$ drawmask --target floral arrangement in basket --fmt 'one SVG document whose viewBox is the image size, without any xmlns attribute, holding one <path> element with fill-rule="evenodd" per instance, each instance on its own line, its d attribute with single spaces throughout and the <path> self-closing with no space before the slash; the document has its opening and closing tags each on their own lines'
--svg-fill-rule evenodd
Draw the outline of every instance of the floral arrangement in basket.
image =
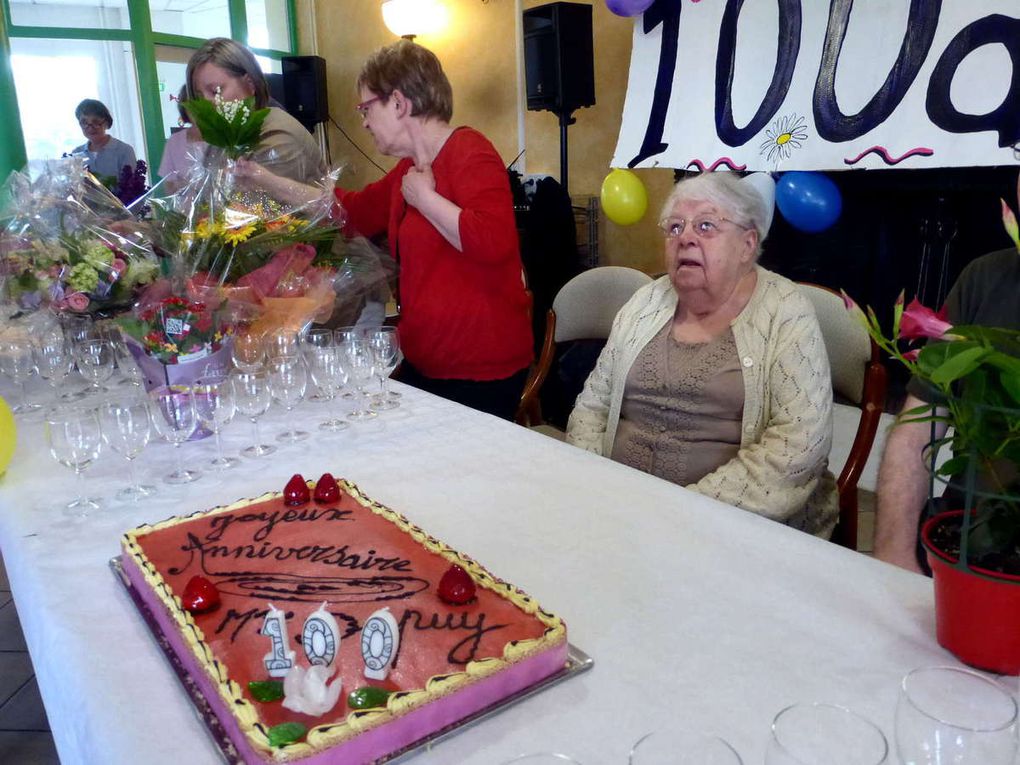
<svg viewBox="0 0 1020 765">
<path fill-rule="evenodd" d="M 231 334 L 231 327 L 221 319 L 218 310 L 205 303 L 171 295 L 137 311 L 134 318 L 122 318 L 119 323 L 126 333 L 140 343 L 147 354 L 165 364 L 178 364 L 206 357 L 219 349 L 224 339 Z"/>
<path fill-rule="evenodd" d="M 5 187 L 9 201 L 0 214 L 4 224 L 0 234 L 0 269 L 6 278 L 10 297 L 25 311 L 45 306 L 79 312 L 116 311 L 130 309 L 137 291 L 157 278 L 159 265 L 147 234 L 121 203 L 79 166 L 79 171 L 63 169 L 60 174 L 43 173 L 33 181 L 27 174 L 12 173 Z M 63 164 L 76 164 L 78 160 L 71 159 Z"/>
<path fill-rule="evenodd" d="M 927 404 L 901 413 L 901 422 L 938 422 L 954 428 L 951 434 L 930 444 L 934 448 L 950 445 L 954 456 L 936 469 L 936 476 L 956 481 L 973 505 L 967 509 L 971 522 L 958 529 L 957 553 L 985 569 L 1020 574 L 1020 330 L 948 323 L 944 308 L 938 313 L 914 300 L 905 306 L 902 292 L 895 305 L 891 335 L 886 336 L 870 306 L 865 314 L 844 292 L 845 303 L 863 324 L 876 343 L 933 392 L 936 408 Z M 1016 217 L 1006 202 L 1002 200 L 1003 224 L 1020 254 L 1020 237 Z M 905 349 L 901 344 L 922 341 L 922 346 Z"/>
</svg>

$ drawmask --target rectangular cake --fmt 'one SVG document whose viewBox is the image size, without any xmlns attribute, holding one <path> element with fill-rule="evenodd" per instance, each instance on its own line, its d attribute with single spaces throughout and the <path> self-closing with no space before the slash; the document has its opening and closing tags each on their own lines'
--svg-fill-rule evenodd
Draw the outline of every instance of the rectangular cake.
<svg viewBox="0 0 1020 765">
<path fill-rule="evenodd" d="M 563 669 L 567 659 L 566 627 L 559 618 L 541 609 L 530 597 L 430 535 L 403 516 L 368 499 L 352 484 L 342 480 L 331 498 L 300 501 L 282 491 L 134 529 L 123 536 L 122 568 L 189 676 L 209 704 L 244 763 L 297 762 L 310 765 L 371 763 L 402 749 Z M 263 691 L 294 680 L 329 658 L 330 684 L 341 677 L 343 689 L 334 707 L 322 713 L 292 710 L 297 698 L 266 700 Z M 365 688 L 391 692 L 374 707 L 351 709 L 348 693 Z M 366 678 L 366 662 L 379 662 L 379 653 L 391 663 L 384 679 Z M 273 619 L 283 626 L 284 641 L 273 635 Z M 463 570 L 447 582 L 453 565 Z M 332 623 L 336 641 L 322 625 Z M 382 608 L 388 608 L 386 619 L 376 618 Z M 466 572 L 471 582 L 455 583 Z"/>
</svg>

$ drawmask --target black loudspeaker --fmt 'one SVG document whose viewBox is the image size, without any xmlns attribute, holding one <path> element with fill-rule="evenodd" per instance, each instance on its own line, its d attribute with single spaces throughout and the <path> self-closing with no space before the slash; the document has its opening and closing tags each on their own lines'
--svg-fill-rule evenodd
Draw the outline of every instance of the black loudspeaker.
<svg viewBox="0 0 1020 765">
<path fill-rule="evenodd" d="M 290 56 L 281 58 L 284 93 L 284 104 L 287 111 L 299 121 L 307 127 L 327 120 L 329 116 L 326 82 L 325 60 L 317 56 Z"/>
<path fill-rule="evenodd" d="M 285 104 L 286 99 L 284 81 L 282 74 L 266 73 L 265 78 L 269 87 L 269 93 L 271 101 L 270 105 L 286 109 Z"/>
<path fill-rule="evenodd" d="M 547 110 L 559 113 L 568 113 L 578 108 L 595 105 L 592 17 L 592 6 L 567 2 L 556 2 L 526 10 L 523 14 L 523 28 L 526 80 L 527 106 L 529 110 Z"/>
</svg>

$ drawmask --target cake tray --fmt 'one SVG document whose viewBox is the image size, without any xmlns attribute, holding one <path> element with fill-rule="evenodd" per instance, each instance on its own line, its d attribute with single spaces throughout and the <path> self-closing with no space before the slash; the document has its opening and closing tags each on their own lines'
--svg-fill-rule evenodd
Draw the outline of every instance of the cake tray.
<svg viewBox="0 0 1020 765">
<path fill-rule="evenodd" d="M 194 706 L 197 714 L 207 728 L 213 740 L 226 762 L 233 765 L 242 763 L 241 757 L 219 719 L 211 709 L 205 697 L 173 651 L 150 609 L 144 602 L 124 571 L 119 556 L 109 560 L 110 568 L 133 602 L 147 625 L 157 645 L 170 665 Z M 550 687 L 591 669 L 595 660 L 569 642 L 567 660 L 564 668 L 546 678 L 423 738 L 374 762 L 377 763 L 401 763 L 447 739 Z"/>
</svg>

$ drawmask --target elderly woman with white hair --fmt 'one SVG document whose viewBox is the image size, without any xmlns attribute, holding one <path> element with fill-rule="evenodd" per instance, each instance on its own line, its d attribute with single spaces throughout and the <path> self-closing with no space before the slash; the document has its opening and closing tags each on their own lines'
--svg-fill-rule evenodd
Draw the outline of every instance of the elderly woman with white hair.
<svg viewBox="0 0 1020 765">
<path fill-rule="evenodd" d="M 618 313 L 609 340 L 575 405 L 568 424 L 568 442 L 733 505 L 822 537 L 830 536 L 838 514 L 835 481 L 826 467 L 831 438 L 832 387 L 824 342 L 812 308 L 792 282 L 756 264 L 771 219 L 773 195 L 759 190 L 766 175 L 741 180 L 731 173 L 705 173 L 679 182 L 665 202 L 660 226 L 665 234 L 666 275 L 638 291 Z"/>
</svg>

